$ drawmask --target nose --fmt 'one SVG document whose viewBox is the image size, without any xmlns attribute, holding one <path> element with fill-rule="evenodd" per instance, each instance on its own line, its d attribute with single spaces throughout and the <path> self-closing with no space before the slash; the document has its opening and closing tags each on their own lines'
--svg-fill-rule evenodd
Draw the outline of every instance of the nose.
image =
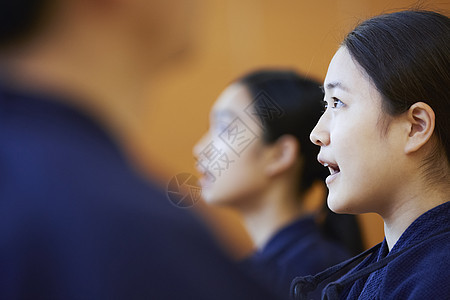
<svg viewBox="0 0 450 300">
<path fill-rule="evenodd" d="M 209 133 L 205 133 L 194 146 L 193 149 L 193 153 L 194 157 L 198 158 L 201 154 L 210 138 L 209 135 Z"/>
<path fill-rule="evenodd" d="M 310 139 L 312 143 L 321 147 L 326 146 L 330 144 L 330 137 L 327 122 L 328 124 L 327 120 L 326 111 L 321 117 L 316 125 L 312 131 L 310 135 Z"/>
</svg>

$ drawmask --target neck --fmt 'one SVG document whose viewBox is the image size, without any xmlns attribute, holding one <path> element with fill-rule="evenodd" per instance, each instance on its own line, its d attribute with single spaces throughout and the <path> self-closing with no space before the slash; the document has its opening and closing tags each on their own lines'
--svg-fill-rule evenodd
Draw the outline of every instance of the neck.
<svg viewBox="0 0 450 300">
<path fill-rule="evenodd" d="M 43 41 L 35 43 L 28 49 L 3 57 L 3 64 L 13 85 L 18 85 L 21 89 L 52 94 L 55 100 L 65 102 L 91 115 L 102 123 L 117 138 L 121 139 L 127 136 L 126 132 L 130 132 L 130 128 L 139 128 L 138 119 L 141 104 L 140 100 L 144 98 L 145 79 L 149 77 L 142 68 L 125 47 L 114 46 L 106 47 L 107 41 L 97 41 L 90 43 L 81 38 L 62 42 Z"/>
<path fill-rule="evenodd" d="M 449 187 L 437 187 L 433 190 L 423 182 L 421 183 L 412 181 L 413 184 L 408 188 L 408 192 L 398 196 L 399 201 L 391 201 L 395 204 L 386 212 L 382 216 L 384 221 L 385 237 L 390 251 L 392 249 L 400 237 L 405 231 L 416 219 L 429 210 L 447 201 L 448 193 L 442 192 L 449 189 Z"/>
<path fill-rule="evenodd" d="M 244 224 L 254 244 L 257 249 L 262 249 L 267 243 L 279 230 L 305 214 L 302 203 L 294 193 L 275 189 L 264 194 L 263 196 L 258 198 L 251 207 L 241 208 L 239 210 L 243 216 Z M 252 201 L 246 201 L 246 203 L 252 203 Z"/>
</svg>

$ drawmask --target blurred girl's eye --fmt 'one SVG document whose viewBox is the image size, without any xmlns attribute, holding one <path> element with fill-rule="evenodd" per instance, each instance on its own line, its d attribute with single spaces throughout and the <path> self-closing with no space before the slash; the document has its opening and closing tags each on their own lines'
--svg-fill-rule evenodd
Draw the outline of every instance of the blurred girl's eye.
<svg viewBox="0 0 450 300">
<path fill-rule="evenodd" d="M 223 121 L 216 121 L 211 128 L 212 128 L 215 133 L 220 133 L 224 131 L 227 127 L 229 124 L 227 122 Z"/>
<path fill-rule="evenodd" d="M 342 101 L 335 97 L 332 97 L 332 108 L 339 108 L 343 106 L 345 104 Z"/>
<path fill-rule="evenodd" d="M 328 107 L 328 102 L 326 100 L 322 100 L 322 105 L 323 109 L 322 112 L 323 114 Z"/>
</svg>

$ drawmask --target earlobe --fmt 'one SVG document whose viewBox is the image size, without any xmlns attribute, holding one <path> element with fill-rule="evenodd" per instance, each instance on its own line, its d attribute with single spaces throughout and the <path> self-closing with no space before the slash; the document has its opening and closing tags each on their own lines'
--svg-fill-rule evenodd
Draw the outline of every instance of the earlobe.
<svg viewBox="0 0 450 300">
<path fill-rule="evenodd" d="M 409 124 L 409 133 L 405 147 L 405 153 L 409 154 L 419 150 L 423 146 L 430 140 L 433 134 L 435 125 L 435 115 L 433 109 L 427 104 L 423 102 L 417 102 L 411 106 L 407 112 L 407 117 Z"/>
<path fill-rule="evenodd" d="M 296 138 L 290 135 L 284 135 L 277 140 L 271 147 L 267 165 L 265 170 L 266 176 L 272 177 L 284 172 L 293 166 L 294 166 L 297 161 L 300 146 Z"/>
</svg>

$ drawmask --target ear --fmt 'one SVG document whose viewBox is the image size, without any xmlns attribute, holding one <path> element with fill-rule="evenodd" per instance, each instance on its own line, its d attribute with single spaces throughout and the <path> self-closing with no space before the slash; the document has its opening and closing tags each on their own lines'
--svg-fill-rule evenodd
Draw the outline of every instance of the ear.
<svg viewBox="0 0 450 300">
<path fill-rule="evenodd" d="M 268 164 L 266 165 L 265 172 L 270 178 L 284 172 L 293 166 L 297 162 L 298 156 L 300 146 L 296 138 L 291 135 L 283 135 L 273 144 L 269 150 Z"/>
<path fill-rule="evenodd" d="M 433 134 L 435 126 L 435 115 L 433 109 L 427 104 L 423 102 L 417 102 L 411 106 L 407 112 L 407 120 L 409 124 L 407 142 L 405 145 L 405 153 L 409 154 L 419 150 L 423 146 L 429 141 Z"/>
</svg>

